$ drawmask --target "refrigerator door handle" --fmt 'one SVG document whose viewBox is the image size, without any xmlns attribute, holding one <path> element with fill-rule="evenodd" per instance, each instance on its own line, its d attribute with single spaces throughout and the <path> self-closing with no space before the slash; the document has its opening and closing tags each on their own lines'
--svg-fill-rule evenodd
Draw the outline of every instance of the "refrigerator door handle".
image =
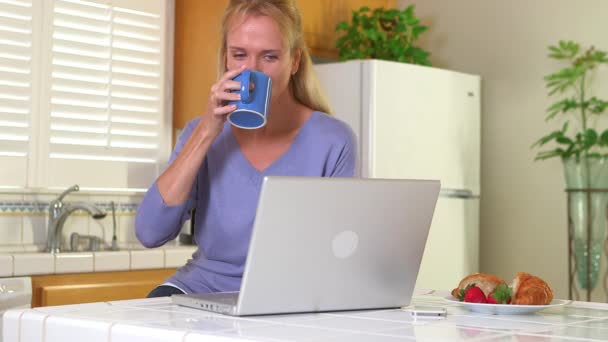
<svg viewBox="0 0 608 342">
<path fill-rule="evenodd" d="M 478 198 L 479 196 L 472 194 L 474 193 L 470 190 L 464 189 L 451 189 L 441 188 L 439 196 L 441 197 L 456 198 L 467 199 Z"/>
</svg>

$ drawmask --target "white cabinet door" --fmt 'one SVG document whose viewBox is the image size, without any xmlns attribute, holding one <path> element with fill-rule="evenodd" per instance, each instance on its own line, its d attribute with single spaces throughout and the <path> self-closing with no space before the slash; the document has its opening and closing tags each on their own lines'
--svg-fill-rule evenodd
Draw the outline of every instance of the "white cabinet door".
<svg viewBox="0 0 608 342">
<path fill-rule="evenodd" d="M 456 287 L 462 278 L 467 275 L 479 271 L 479 198 L 465 199 L 439 197 L 436 207 L 430 231 L 415 288 L 421 288 L 450 290 Z"/>
<path fill-rule="evenodd" d="M 335 117 L 347 123 L 353 130 L 357 137 L 357 141 L 360 141 L 361 125 L 361 102 L 362 98 L 361 77 L 361 68 L 360 63 L 356 62 L 335 63 L 321 64 L 315 65 L 315 70 L 317 73 L 322 89 L 326 94 L 332 110 Z"/>
<path fill-rule="evenodd" d="M 371 74 L 372 87 L 370 124 L 371 176 L 381 178 L 400 178 L 441 179 L 442 188 L 471 190 L 474 194 L 479 194 L 480 142 L 480 77 L 439 69 L 385 61 L 364 62 L 364 74 Z"/>
</svg>

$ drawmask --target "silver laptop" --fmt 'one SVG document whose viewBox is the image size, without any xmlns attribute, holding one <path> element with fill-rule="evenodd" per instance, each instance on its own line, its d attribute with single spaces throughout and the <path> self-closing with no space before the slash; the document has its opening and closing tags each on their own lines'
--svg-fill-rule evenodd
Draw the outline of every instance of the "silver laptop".
<svg viewBox="0 0 608 342">
<path fill-rule="evenodd" d="M 411 299 L 440 188 L 440 182 L 433 180 L 397 180 L 345 178 L 265 177 L 262 186 L 240 292 L 178 295 L 172 295 L 172 301 L 177 304 L 237 316 L 249 315 L 389 308 L 409 305 Z"/>
</svg>

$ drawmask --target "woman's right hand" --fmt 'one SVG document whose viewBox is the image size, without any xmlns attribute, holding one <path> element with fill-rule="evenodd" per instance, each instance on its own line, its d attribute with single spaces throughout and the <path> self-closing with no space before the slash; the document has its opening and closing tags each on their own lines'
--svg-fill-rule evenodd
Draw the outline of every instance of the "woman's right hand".
<svg viewBox="0 0 608 342">
<path fill-rule="evenodd" d="M 245 65 L 241 67 L 225 72 L 222 76 L 211 88 L 207 109 L 201 121 L 206 124 L 208 133 L 215 137 L 222 131 L 225 120 L 226 121 L 227 115 L 235 110 L 237 106 L 226 103 L 229 101 L 237 101 L 241 98 L 239 92 L 230 92 L 233 90 L 239 90 L 241 86 L 240 82 L 232 80 L 245 69 Z"/>
<path fill-rule="evenodd" d="M 228 71 L 212 86 L 208 106 L 199 123 L 193 128 L 187 140 L 180 142 L 184 144 L 175 148 L 176 157 L 170 165 L 159 177 L 157 181 L 158 190 L 164 202 L 168 205 L 176 205 L 185 203 L 193 188 L 197 174 L 212 143 L 222 131 L 227 114 L 235 110 L 236 106 L 228 105 L 226 101 L 240 101 L 240 92 L 230 92 L 240 89 L 240 82 L 232 80 L 246 68 L 242 67 Z"/>
</svg>

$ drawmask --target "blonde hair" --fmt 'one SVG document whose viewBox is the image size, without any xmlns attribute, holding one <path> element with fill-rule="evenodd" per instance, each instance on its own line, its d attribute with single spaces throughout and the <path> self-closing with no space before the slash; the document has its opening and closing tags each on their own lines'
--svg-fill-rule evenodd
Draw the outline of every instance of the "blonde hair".
<svg viewBox="0 0 608 342">
<path fill-rule="evenodd" d="M 234 19 L 240 17 L 244 17 L 248 15 L 267 16 L 275 20 L 283 37 L 283 46 L 289 47 L 292 58 L 297 51 L 301 50 L 301 57 L 298 71 L 291 77 L 290 84 L 293 95 L 298 102 L 315 110 L 330 114 L 331 110 L 327 100 L 321 89 L 318 79 L 314 71 L 311 57 L 304 40 L 301 22 L 301 16 L 294 0 L 230 0 L 223 16 L 221 30 L 221 44 L 218 61 L 218 77 L 226 71 L 227 41 L 227 36 Z"/>
</svg>

